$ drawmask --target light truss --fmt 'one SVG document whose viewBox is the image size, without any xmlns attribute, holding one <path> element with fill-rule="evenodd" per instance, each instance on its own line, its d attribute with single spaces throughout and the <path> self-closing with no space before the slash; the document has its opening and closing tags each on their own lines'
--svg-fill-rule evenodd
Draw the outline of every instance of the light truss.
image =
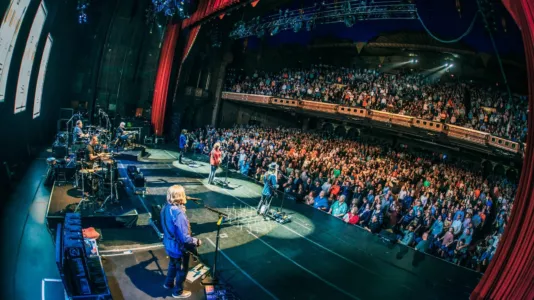
<svg viewBox="0 0 534 300">
<path fill-rule="evenodd" d="M 396 0 L 392 1 L 358 0 L 340 0 L 333 2 L 325 2 L 306 8 L 291 10 L 281 10 L 276 14 L 262 18 L 258 17 L 246 22 L 242 21 L 238 22 L 234 25 L 234 29 L 230 33 L 230 37 L 235 39 L 244 38 L 250 36 L 262 36 L 266 34 L 274 35 L 283 30 L 291 30 L 297 32 L 304 28 L 308 31 L 312 30 L 316 24 L 345 23 L 346 26 L 351 27 L 359 21 L 370 20 L 413 19 L 417 19 L 417 12 L 416 5 Z"/>
</svg>

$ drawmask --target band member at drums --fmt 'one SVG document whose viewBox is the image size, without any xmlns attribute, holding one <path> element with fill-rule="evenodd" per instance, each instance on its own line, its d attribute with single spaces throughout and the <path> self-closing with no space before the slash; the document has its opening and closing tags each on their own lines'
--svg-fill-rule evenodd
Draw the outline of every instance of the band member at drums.
<svg viewBox="0 0 534 300">
<path fill-rule="evenodd" d="M 100 152 L 96 149 L 99 148 L 98 139 L 99 138 L 96 135 L 92 136 L 90 141 L 86 148 L 86 153 L 87 157 L 86 158 L 87 162 L 87 166 L 91 168 L 94 164 L 96 162 L 105 154 L 103 153 L 97 153 Z"/>
<path fill-rule="evenodd" d="M 272 199 L 275 195 L 278 187 L 277 179 L 278 175 L 278 165 L 274 162 L 269 165 L 269 169 L 266 173 L 263 178 L 264 186 L 262 192 L 261 198 L 259 203 L 257 209 L 258 214 L 264 214 L 269 210 Z"/>
<path fill-rule="evenodd" d="M 181 165 L 182 163 L 182 157 L 184 153 L 187 146 L 188 139 L 187 138 L 187 130 L 183 129 L 179 138 L 179 153 L 178 160 Z"/>
<path fill-rule="evenodd" d="M 184 188 L 180 185 L 174 185 L 169 188 L 167 192 L 167 202 L 161 211 L 161 221 L 164 235 L 163 240 L 164 247 L 170 259 L 167 276 L 163 287 L 166 289 L 173 289 L 172 298 L 187 298 L 191 296 L 191 292 L 183 289 L 183 284 L 188 270 L 189 256 L 187 252 L 194 250 L 202 244 L 200 239 L 191 237 L 189 222 L 185 212 L 185 206 L 187 199 Z"/>
<path fill-rule="evenodd" d="M 218 167 L 221 164 L 222 160 L 222 153 L 220 149 L 220 143 L 216 142 L 218 143 L 215 143 L 212 150 L 210 154 L 210 163 L 211 167 L 209 176 L 208 181 L 209 184 L 213 184 L 213 182 L 215 178 L 215 174 Z"/>
<path fill-rule="evenodd" d="M 118 141 L 121 145 L 131 146 L 131 144 L 128 137 L 128 133 L 129 132 L 125 131 L 125 122 L 121 122 L 119 126 L 116 130 L 116 137 Z"/>
<path fill-rule="evenodd" d="M 83 124 L 81 120 L 79 120 L 76 122 L 76 126 L 74 127 L 73 134 L 73 140 L 76 144 L 76 142 L 81 142 L 83 138 L 88 138 L 89 136 L 89 134 L 84 133 L 82 129 L 83 128 Z"/>
</svg>

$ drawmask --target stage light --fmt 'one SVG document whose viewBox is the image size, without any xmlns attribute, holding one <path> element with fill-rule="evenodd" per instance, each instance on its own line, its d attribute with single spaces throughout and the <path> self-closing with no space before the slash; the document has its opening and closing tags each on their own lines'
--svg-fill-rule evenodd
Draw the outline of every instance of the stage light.
<svg viewBox="0 0 534 300">
<path fill-rule="evenodd" d="M 455 64 L 450 64 L 450 67 L 453 67 L 454 65 Z"/>
<path fill-rule="evenodd" d="M 449 63 L 447 63 L 446 62 L 445 67 L 449 67 Z"/>
<path fill-rule="evenodd" d="M 418 63 L 418 60 L 416 58 L 415 63 Z"/>
<path fill-rule="evenodd" d="M 184 10 L 185 6 L 189 4 L 184 1 L 179 1 L 181 2 L 176 1 L 162 0 L 152 0 L 153 9 L 155 13 L 163 13 L 164 16 L 168 17 L 172 17 L 177 14 L 181 20 L 189 17 L 189 14 Z"/>
</svg>

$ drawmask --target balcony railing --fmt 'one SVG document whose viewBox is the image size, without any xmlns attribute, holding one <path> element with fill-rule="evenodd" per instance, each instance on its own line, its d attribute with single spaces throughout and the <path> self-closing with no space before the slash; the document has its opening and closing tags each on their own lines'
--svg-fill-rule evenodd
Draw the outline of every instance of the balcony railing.
<svg viewBox="0 0 534 300">
<path fill-rule="evenodd" d="M 222 92 L 222 98 L 224 99 L 277 107 L 288 107 L 297 108 L 308 111 L 330 114 L 349 116 L 411 128 L 417 128 L 437 133 L 442 133 L 449 137 L 465 141 L 471 143 L 497 148 L 515 153 L 521 153 L 522 151 L 520 143 L 515 142 L 483 132 L 454 125 L 420 119 L 414 117 L 396 114 L 380 111 L 321 102 L 280 98 L 261 95 L 244 94 L 228 92 Z"/>
</svg>

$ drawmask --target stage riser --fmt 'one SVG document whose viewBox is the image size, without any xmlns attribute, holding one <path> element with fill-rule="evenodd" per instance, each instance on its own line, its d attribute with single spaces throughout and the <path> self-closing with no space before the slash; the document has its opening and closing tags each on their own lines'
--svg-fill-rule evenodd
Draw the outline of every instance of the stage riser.
<svg viewBox="0 0 534 300">
<path fill-rule="evenodd" d="M 83 228 L 93 227 L 98 228 L 130 228 L 134 226 L 144 226 L 138 223 L 139 218 L 140 219 L 138 215 L 134 215 L 132 216 L 123 216 L 119 217 L 107 216 L 90 216 L 82 217 L 82 224 Z M 54 230 L 57 226 L 58 223 L 64 223 L 64 217 L 58 216 L 47 216 L 47 223 L 50 230 Z"/>
<path fill-rule="evenodd" d="M 137 197 L 136 195 L 128 196 L 125 191 L 119 190 L 119 204 L 107 204 L 105 212 L 96 212 L 100 207 L 99 203 L 87 201 L 82 203 L 78 212 L 80 212 L 82 217 L 83 227 L 108 228 L 130 228 L 136 226 L 146 226 L 150 224 L 150 214 L 135 206 L 134 201 L 140 201 L 132 197 Z M 79 191 L 71 185 L 57 185 L 57 182 L 52 191 L 47 211 L 46 219 L 49 227 L 52 231 L 56 228 L 57 224 L 63 222 L 65 214 L 69 212 L 73 212 L 76 208 L 76 206 L 81 200 Z"/>
</svg>

